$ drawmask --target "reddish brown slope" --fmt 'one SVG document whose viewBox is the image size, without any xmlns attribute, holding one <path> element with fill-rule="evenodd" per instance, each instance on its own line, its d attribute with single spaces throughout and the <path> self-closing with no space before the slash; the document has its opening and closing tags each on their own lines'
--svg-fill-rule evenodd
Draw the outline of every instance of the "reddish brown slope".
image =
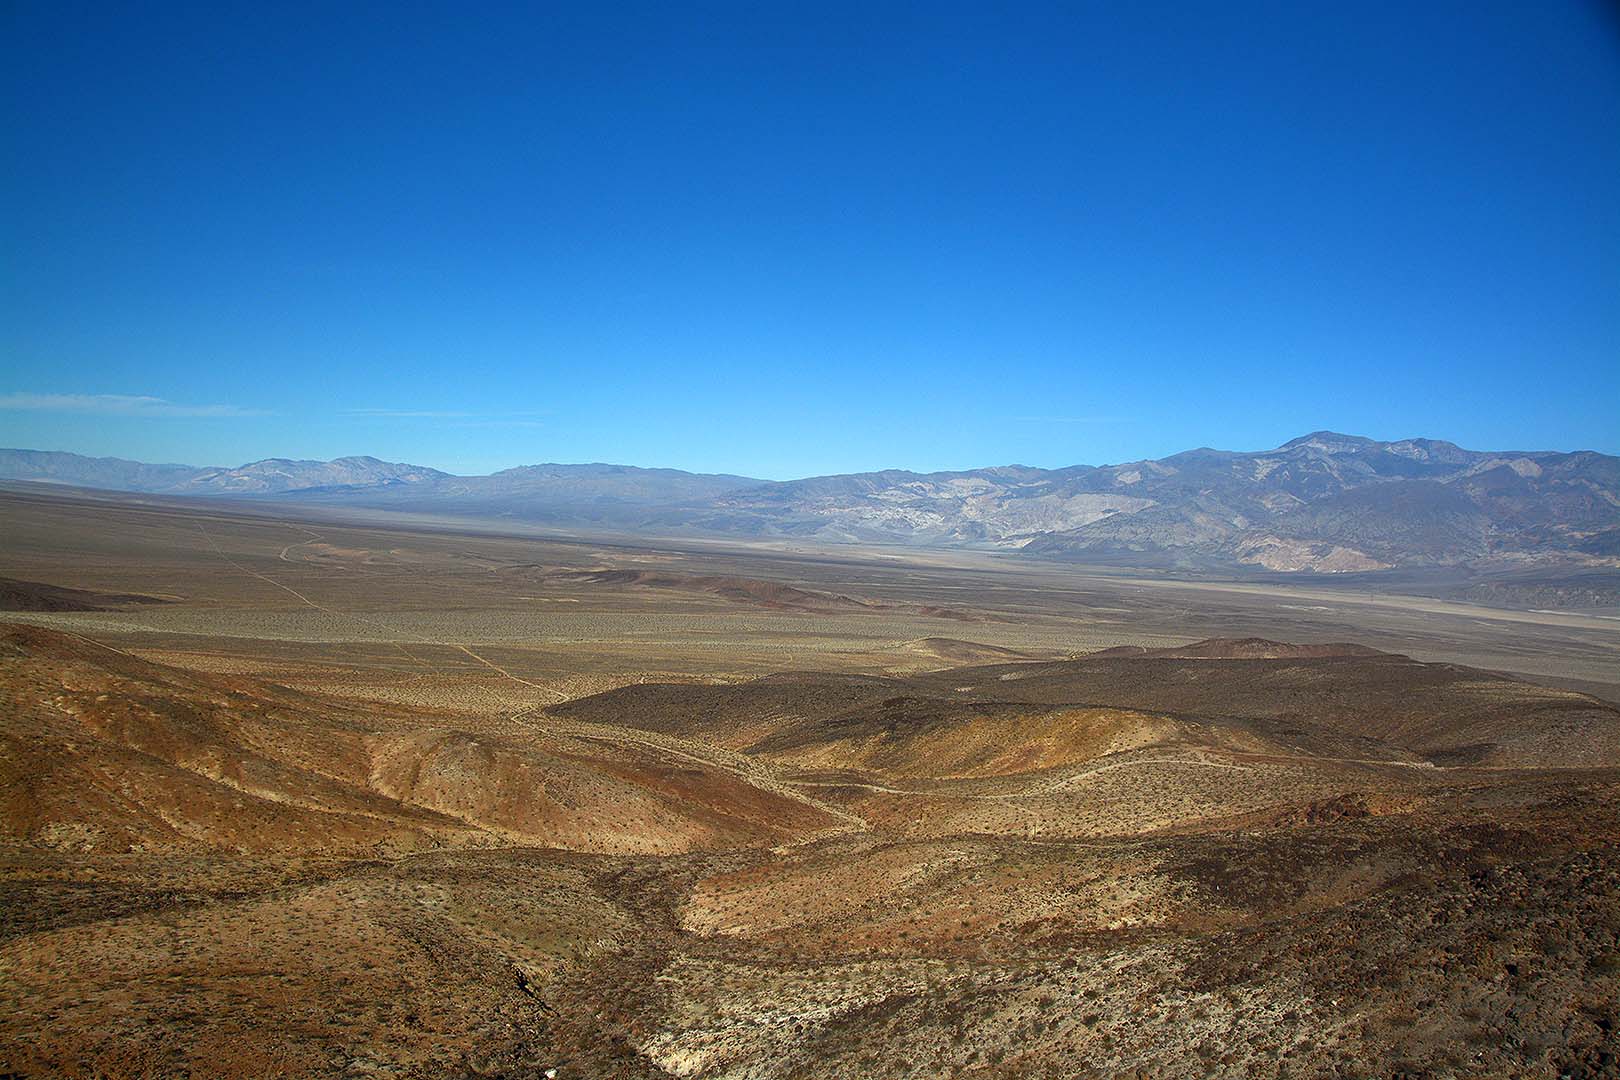
<svg viewBox="0 0 1620 1080">
<path fill-rule="evenodd" d="M 506 842 L 617 852 L 672 852 L 786 840 L 838 821 L 806 801 L 762 788 L 710 758 L 586 731 L 502 736 L 457 729 L 446 716 L 389 714 L 245 679 L 203 675 L 155 664 L 69 635 L 29 626 L 0 629 L 0 707 L 8 721 L 0 738 L 0 832 L 52 845 L 115 849 L 196 843 L 245 850 L 292 849 L 340 851 Z"/>
</svg>

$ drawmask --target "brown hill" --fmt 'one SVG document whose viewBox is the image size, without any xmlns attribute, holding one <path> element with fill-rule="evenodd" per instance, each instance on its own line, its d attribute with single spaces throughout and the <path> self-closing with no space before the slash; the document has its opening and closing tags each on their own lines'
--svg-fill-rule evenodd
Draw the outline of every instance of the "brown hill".
<svg viewBox="0 0 1620 1080">
<path fill-rule="evenodd" d="M 1181 726 L 1167 717 L 1125 710 L 962 702 L 902 696 L 863 706 L 827 720 L 802 722 L 772 734 L 749 747 L 749 752 L 806 768 L 868 770 L 890 776 L 941 779 L 1014 775 L 1078 764 L 1164 742 L 1181 735 Z"/>
<path fill-rule="evenodd" d="M 100 611 L 136 604 L 157 604 L 168 602 L 160 598 L 137 594 L 108 593 L 71 588 L 9 578 L 0 578 L 0 611 L 36 611 L 45 612 Z"/>
<path fill-rule="evenodd" d="M 338 851 L 427 847 L 466 829 L 453 819 L 403 806 L 334 774 L 346 759 L 353 763 L 357 746 L 343 746 L 344 731 L 312 713 L 290 693 L 245 693 L 238 684 L 197 678 L 70 636 L 38 628 L 8 627 L 0 632 L 0 706 L 9 720 L 0 739 L 0 828 L 9 836 L 59 848 L 114 851 L 197 845 L 249 851 L 298 847 Z M 292 752 L 280 756 L 262 751 L 267 736 Z M 322 761 L 320 769 L 299 758 Z"/>
<path fill-rule="evenodd" d="M 940 637 L 928 637 L 904 643 L 903 648 L 916 655 L 940 660 L 954 666 L 1026 660 L 1035 658 L 1028 654 L 1007 648 L 968 640 Z"/>
<path fill-rule="evenodd" d="M 806 801 L 763 788 L 712 758 L 584 729 L 501 736 L 457 729 L 446 719 L 421 715 L 407 722 L 349 703 L 323 699 L 240 678 L 204 675 L 159 665 L 65 634 L 28 626 L 0 629 L 0 704 L 9 720 L 0 742 L 0 829 L 12 836 L 60 846 L 121 849 L 180 844 L 255 850 L 302 848 L 338 852 L 488 843 L 497 838 L 582 850 L 668 852 L 777 840 L 828 826 L 835 820 Z"/>
<path fill-rule="evenodd" d="M 1467 764 L 1512 767 L 1593 767 L 1620 764 L 1620 708 L 1587 695 L 1540 686 L 1502 675 L 1454 665 L 1423 663 L 1401 656 L 1338 646 L 1318 646 L 1335 654 L 1230 659 L 1134 654 L 1108 656 L 1096 654 L 1078 660 L 965 669 L 918 678 L 938 692 L 944 685 L 969 686 L 973 695 L 1051 704 L 1084 704 L 1168 713 L 1220 722 L 1239 721 L 1266 737 L 1292 741 L 1327 735 L 1415 753 L 1437 765 Z"/>
<path fill-rule="evenodd" d="M 1247 638 L 1211 638 L 1184 646 L 1150 649 L 1138 646 L 1119 646 L 1088 654 L 1085 659 L 1148 658 L 1171 659 L 1289 659 L 1388 655 L 1369 647 L 1350 643 L 1296 644 L 1251 637 Z"/>
<path fill-rule="evenodd" d="M 1591 767 L 1620 764 L 1620 708 L 1588 696 L 1454 665 L 1428 664 L 1356 645 L 1293 645 L 1256 639 L 1219 639 L 1167 650 L 1111 650 L 1073 660 L 970 667 L 898 678 L 796 674 L 731 686 L 653 685 L 629 687 L 559 706 L 559 715 L 719 742 L 729 747 L 829 767 L 896 769 L 907 775 L 948 776 L 960 770 L 1006 769 L 1012 761 L 1053 761 L 1054 747 L 1105 738 L 1099 733 L 1076 735 L 1078 715 L 1131 714 L 1163 738 L 1162 716 L 1199 724 L 1200 739 L 1213 745 L 1286 748 L 1326 757 L 1508 767 Z"/>
<path fill-rule="evenodd" d="M 771 675 L 740 685 L 646 684 L 630 685 L 547 708 L 548 714 L 608 726 L 620 726 L 693 738 L 733 749 L 745 748 L 796 720 L 824 718 L 903 692 L 905 680 L 876 676 L 797 672 Z"/>
</svg>

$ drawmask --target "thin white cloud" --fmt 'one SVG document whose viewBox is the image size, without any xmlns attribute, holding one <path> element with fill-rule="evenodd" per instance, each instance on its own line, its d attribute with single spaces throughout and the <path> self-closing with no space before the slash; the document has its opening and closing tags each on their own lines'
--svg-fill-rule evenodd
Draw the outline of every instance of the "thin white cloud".
<svg viewBox="0 0 1620 1080">
<path fill-rule="evenodd" d="M 264 411 L 227 404 L 184 404 L 153 396 L 105 394 L 47 394 L 16 392 L 0 394 L 0 411 L 29 411 L 162 418 L 197 417 L 235 417 L 264 415 Z"/>
</svg>

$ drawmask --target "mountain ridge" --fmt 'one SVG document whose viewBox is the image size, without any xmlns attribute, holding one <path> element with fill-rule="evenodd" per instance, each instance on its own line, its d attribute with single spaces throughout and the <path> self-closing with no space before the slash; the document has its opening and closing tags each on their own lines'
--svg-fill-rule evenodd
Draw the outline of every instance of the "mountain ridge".
<svg viewBox="0 0 1620 1080">
<path fill-rule="evenodd" d="M 459 476 L 421 466 L 356 455 L 323 462 L 272 457 L 233 468 L 160 465 L 47 451 L 0 450 L 0 478 L 163 494 L 282 498 L 322 504 L 678 534 L 1011 549 L 1047 559 L 1110 561 L 1189 568 L 1246 566 L 1271 571 L 1357 572 L 1406 567 L 1554 559 L 1581 565 L 1620 566 L 1620 458 L 1591 451 L 1472 451 L 1442 439 L 1412 438 L 1387 442 L 1323 430 L 1296 437 L 1271 450 L 1237 452 L 1200 447 L 1158 459 L 1046 469 L 1017 464 L 924 473 L 895 469 L 778 481 L 605 463 L 525 465 L 483 476 Z"/>
</svg>

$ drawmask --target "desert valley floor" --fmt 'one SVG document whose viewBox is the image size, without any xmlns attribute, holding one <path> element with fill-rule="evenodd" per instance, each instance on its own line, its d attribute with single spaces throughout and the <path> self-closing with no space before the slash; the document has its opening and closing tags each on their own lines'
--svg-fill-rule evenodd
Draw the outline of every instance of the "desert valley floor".
<svg viewBox="0 0 1620 1080">
<path fill-rule="evenodd" d="M 1039 563 L 1009 555 L 672 543 L 475 530 L 441 521 L 350 517 L 283 506 L 100 495 L 13 484 L 0 497 L 0 1075 L 23 1077 L 1317 1077 L 1588 1077 L 1620 1075 L 1620 628 L 1612 614 L 1491 608 L 1315 581 L 1214 581 Z"/>
</svg>

